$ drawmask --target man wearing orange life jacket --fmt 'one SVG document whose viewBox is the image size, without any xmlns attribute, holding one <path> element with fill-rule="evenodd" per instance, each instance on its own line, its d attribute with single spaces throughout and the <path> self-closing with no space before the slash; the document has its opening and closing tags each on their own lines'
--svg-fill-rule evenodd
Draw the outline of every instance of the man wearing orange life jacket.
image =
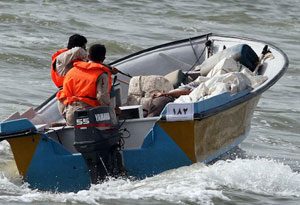
<svg viewBox="0 0 300 205">
<path fill-rule="evenodd" d="M 52 80 L 57 87 L 60 88 L 64 85 L 63 84 L 64 77 L 69 70 L 73 67 L 73 63 L 77 61 L 87 61 L 87 53 L 85 49 L 87 41 L 87 40 L 84 36 L 77 34 L 75 34 L 71 36 L 70 35 L 67 48 L 64 48 L 59 50 L 55 53 L 52 55 L 51 72 L 51 76 Z"/>
<path fill-rule="evenodd" d="M 106 52 L 105 46 L 100 44 L 94 44 L 89 50 L 89 62 L 75 62 L 73 68 L 66 74 L 63 85 L 63 89 L 58 92 L 56 97 L 59 101 L 59 109 L 62 114 L 65 118 L 68 125 L 75 125 L 74 114 L 75 110 L 86 109 L 91 107 L 100 106 L 110 106 L 110 93 L 112 85 L 112 79 L 111 77 L 112 73 L 111 69 L 103 65 L 102 62 L 104 61 Z M 116 70 L 112 72 L 118 72 Z"/>
</svg>

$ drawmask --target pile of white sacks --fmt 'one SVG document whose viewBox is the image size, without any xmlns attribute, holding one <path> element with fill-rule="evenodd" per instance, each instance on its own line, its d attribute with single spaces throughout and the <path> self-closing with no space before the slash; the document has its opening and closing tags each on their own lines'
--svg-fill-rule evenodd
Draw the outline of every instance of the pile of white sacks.
<svg viewBox="0 0 300 205">
<path fill-rule="evenodd" d="M 225 92 L 230 92 L 232 95 L 246 89 L 253 89 L 260 85 L 267 80 L 267 76 L 256 75 L 247 68 L 231 57 L 224 58 L 214 65 L 210 64 L 211 67 L 205 67 L 206 72 L 207 70 L 206 76 L 200 76 L 192 82 L 185 85 L 181 85 L 178 89 L 189 89 L 193 91 L 188 95 L 182 95 L 173 102 L 180 103 L 187 103 L 200 101 Z M 143 107 L 151 100 L 154 93 L 162 92 L 166 93 L 173 90 L 173 86 L 164 76 L 151 75 L 149 76 L 136 76 L 131 79 L 128 92 L 127 105 L 142 105 Z"/>
<path fill-rule="evenodd" d="M 196 102 L 225 92 L 229 92 L 232 94 L 239 92 L 246 89 L 252 89 L 257 87 L 267 80 L 267 76 L 256 75 L 247 68 L 236 61 L 232 58 L 228 57 L 230 58 L 225 58 L 220 61 L 212 68 L 210 70 L 206 77 L 200 76 L 190 84 L 180 86 L 179 89 L 190 89 L 193 91 L 188 95 L 183 95 L 178 98 L 173 102 L 179 103 Z"/>
</svg>

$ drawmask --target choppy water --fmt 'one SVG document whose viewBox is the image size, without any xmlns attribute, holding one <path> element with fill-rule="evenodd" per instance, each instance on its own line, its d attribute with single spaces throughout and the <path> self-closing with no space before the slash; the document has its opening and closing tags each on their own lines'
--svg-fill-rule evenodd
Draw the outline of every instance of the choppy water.
<svg viewBox="0 0 300 205">
<path fill-rule="evenodd" d="M 94 186 L 89 190 L 72 193 L 55 194 L 29 189 L 17 176 L 9 146 L 4 142 L 0 143 L 0 204 L 119 204 L 300 204 L 300 84 L 300 2 L 296 0 L 277 1 L 273 0 L 257 0 L 247 1 L 229 0 L 225 1 L 217 0 L 210 1 L 204 0 L 175 1 L 171 0 L 152 1 L 148 0 L 123 1 L 95 0 L 0 0 L 0 120 L 17 111 L 22 111 L 31 106 L 37 106 L 55 91 L 49 77 L 50 55 L 57 49 L 65 46 L 69 35 L 75 33 L 80 33 L 86 36 L 91 44 L 97 42 L 104 43 L 108 49 L 108 62 L 145 48 L 167 42 L 211 32 L 255 38 L 273 43 L 285 51 L 291 61 L 287 72 L 271 89 L 264 93 L 254 114 L 250 136 L 240 145 L 247 157 L 230 161 L 219 161 L 212 165 L 197 164 L 170 171 L 157 176 L 138 181 L 120 180 L 113 180 Z"/>
</svg>

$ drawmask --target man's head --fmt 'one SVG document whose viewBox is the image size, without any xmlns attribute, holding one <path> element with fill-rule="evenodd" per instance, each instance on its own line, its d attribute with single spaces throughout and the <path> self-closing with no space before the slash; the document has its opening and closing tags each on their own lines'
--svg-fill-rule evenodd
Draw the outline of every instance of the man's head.
<svg viewBox="0 0 300 205">
<path fill-rule="evenodd" d="M 70 35 L 67 47 L 69 49 L 71 49 L 75 47 L 81 47 L 85 49 L 86 48 L 87 40 L 84 36 L 77 34 L 75 34 L 71 36 Z"/>
<path fill-rule="evenodd" d="M 106 49 L 104 45 L 100 44 L 96 44 L 92 45 L 89 49 L 89 59 L 94 62 L 102 63 L 104 61 L 106 53 Z"/>
</svg>

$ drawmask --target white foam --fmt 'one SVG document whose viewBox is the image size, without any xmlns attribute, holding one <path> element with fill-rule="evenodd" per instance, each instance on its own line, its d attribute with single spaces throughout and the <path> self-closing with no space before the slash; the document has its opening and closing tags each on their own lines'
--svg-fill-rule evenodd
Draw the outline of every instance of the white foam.
<svg viewBox="0 0 300 205">
<path fill-rule="evenodd" d="M 28 188 L 28 184 L 21 184 L 21 180 L 19 180 L 19 184 L 17 181 L 14 181 L 14 183 L 8 178 L 4 172 L 0 172 L 0 189 L 1 197 L 6 197 L 6 193 L 9 197 L 11 195 L 15 195 L 19 194 L 22 195 L 25 193 L 33 191 Z"/>
<path fill-rule="evenodd" d="M 10 148 L 10 147 L 9 143 L 5 140 L 6 141 L 1 141 L 0 144 L 0 155 L 6 155 L 11 153 Z"/>
<path fill-rule="evenodd" d="M 88 190 L 83 190 L 76 193 L 58 193 L 40 192 L 26 188 L 24 190 L 20 187 L 12 184 L 5 178 L 0 178 L 0 187 L 7 188 L 10 194 L 6 195 L 1 194 L 0 201 L 32 202 L 44 202 L 49 201 L 53 202 L 70 203 L 100 204 L 105 200 L 153 200 L 166 201 L 174 203 L 188 203 L 213 204 L 213 199 L 230 200 L 230 196 L 226 196 L 222 190 L 234 189 L 256 194 L 260 194 L 273 196 L 296 197 L 300 197 L 300 174 L 294 171 L 288 166 L 274 160 L 262 159 L 235 159 L 237 160 L 219 161 L 212 165 L 208 166 L 198 163 L 190 166 L 168 171 L 156 176 L 136 181 L 116 179 L 112 179 L 102 184 L 94 185 Z"/>
<path fill-rule="evenodd" d="M 288 166 L 273 160 L 265 159 L 239 159 L 232 161 L 220 161 L 208 168 L 207 175 L 211 178 L 215 179 L 219 185 L 225 186 L 231 188 L 252 192 L 259 194 L 263 194 L 275 196 L 293 196 L 300 197 L 300 174 L 294 171 Z"/>
</svg>

